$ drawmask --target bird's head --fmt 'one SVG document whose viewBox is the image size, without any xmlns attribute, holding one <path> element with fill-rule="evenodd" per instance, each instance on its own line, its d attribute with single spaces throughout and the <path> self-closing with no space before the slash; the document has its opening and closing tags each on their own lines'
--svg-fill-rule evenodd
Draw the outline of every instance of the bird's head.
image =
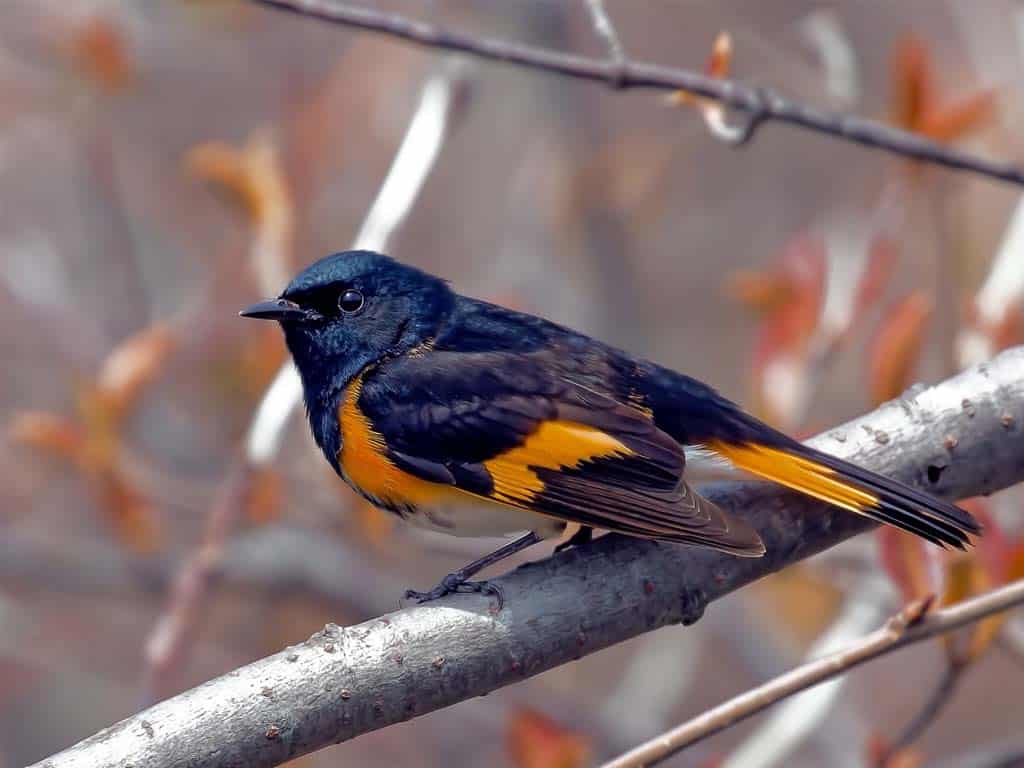
<svg viewBox="0 0 1024 768">
<path fill-rule="evenodd" d="M 282 325 L 288 347 L 303 378 L 307 401 L 337 390 L 367 366 L 388 356 L 406 352 L 434 336 L 452 306 L 454 295 L 443 280 L 372 251 L 346 251 L 329 256 L 313 264 L 297 275 L 278 298 L 254 304 L 240 313 L 243 317 L 276 320 Z"/>
</svg>

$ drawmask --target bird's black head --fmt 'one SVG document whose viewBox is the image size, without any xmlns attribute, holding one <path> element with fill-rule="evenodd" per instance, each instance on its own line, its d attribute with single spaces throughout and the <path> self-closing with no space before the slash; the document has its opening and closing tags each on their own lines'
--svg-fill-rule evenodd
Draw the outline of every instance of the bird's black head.
<svg viewBox="0 0 1024 768">
<path fill-rule="evenodd" d="M 254 305 L 241 312 L 241 316 L 277 320 L 284 330 L 287 345 L 302 376 L 307 403 L 312 408 L 337 394 L 346 383 L 367 366 L 389 356 L 403 353 L 433 337 L 451 309 L 455 297 L 446 284 L 440 279 L 371 251 L 346 251 L 329 256 L 311 265 L 294 278 L 279 298 Z"/>
</svg>

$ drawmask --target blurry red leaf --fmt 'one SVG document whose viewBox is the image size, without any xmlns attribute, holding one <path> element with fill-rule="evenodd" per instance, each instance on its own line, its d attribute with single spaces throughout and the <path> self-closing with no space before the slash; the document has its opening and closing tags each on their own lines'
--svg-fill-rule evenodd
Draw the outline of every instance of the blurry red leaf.
<svg viewBox="0 0 1024 768">
<path fill-rule="evenodd" d="M 976 539 L 972 555 L 979 559 L 992 580 L 998 584 L 1010 580 L 1007 575 L 1010 570 L 1012 558 L 1019 543 L 1010 537 L 989 510 L 989 501 L 981 496 L 961 501 L 957 503 L 973 515 L 982 525 L 983 535 Z"/>
<path fill-rule="evenodd" d="M 590 752 L 588 741 L 581 735 L 568 730 L 544 715 L 529 709 L 524 709 L 512 715 L 507 732 L 507 748 L 513 764 L 519 768 L 581 768 L 588 763 Z"/>
<path fill-rule="evenodd" d="M 120 541 L 134 551 L 143 554 L 149 554 L 156 549 L 160 538 L 158 522 L 154 511 L 142 492 L 136 489 L 130 482 L 117 468 L 111 466 L 102 468 L 94 474 L 94 485 L 99 493 L 99 500 Z"/>
<path fill-rule="evenodd" d="M 904 602 L 909 603 L 927 596 L 938 594 L 942 589 L 943 572 L 942 551 L 914 535 L 887 525 L 878 529 L 875 535 L 882 567 L 900 591 Z"/>
<path fill-rule="evenodd" d="M 131 336 L 114 348 L 104 361 L 97 377 L 96 388 L 106 405 L 119 415 L 132 406 L 142 390 L 158 376 L 164 364 L 175 348 L 178 340 L 175 332 L 169 325 L 156 323 Z"/>
<path fill-rule="evenodd" d="M 907 747 L 894 753 L 890 752 L 892 748 L 887 740 L 875 733 L 869 739 L 867 746 L 866 764 L 878 768 L 920 768 L 925 762 L 924 754 L 920 749 L 913 747 Z"/>
<path fill-rule="evenodd" d="M 705 66 L 705 72 L 712 77 L 725 78 L 729 76 L 731 68 L 733 50 L 732 39 L 728 32 L 720 31 L 713 43 L 711 52 Z"/>
<path fill-rule="evenodd" d="M 726 296 L 755 312 L 762 315 L 778 310 L 790 300 L 793 290 L 793 286 L 787 277 L 778 273 L 749 270 L 737 270 L 728 276 L 725 288 Z"/>
<path fill-rule="evenodd" d="M 83 453 L 85 440 L 77 424 L 65 418 L 47 412 L 29 411 L 16 414 L 8 428 L 9 438 L 15 442 L 69 460 L 78 460 Z"/>
<path fill-rule="evenodd" d="M 974 92 L 952 104 L 940 104 L 936 92 L 932 58 L 924 42 L 912 35 L 907 35 L 897 43 L 891 62 L 892 96 L 890 111 L 892 121 L 901 128 L 924 135 L 941 142 L 951 141 L 966 135 L 980 126 L 994 111 L 993 93 L 986 91 Z"/>
<path fill-rule="evenodd" d="M 890 112 L 892 121 L 897 125 L 908 130 L 915 130 L 921 122 L 922 116 L 933 108 L 934 98 L 930 55 L 922 40 L 912 35 L 906 35 L 897 42 L 891 61 L 891 72 L 892 88 Z"/>
<path fill-rule="evenodd" d="M 872 239 L 867 257 L 867 263 L 861 275 L 854 304 L 854 317 L 858 316 L 877 302 L 881 296 L 893 273 L 899 254 L 899 246 L 892 238 L 884 234 L 878 234 Z"/>
<path fill-rule="evenodd" d="M 122 31 L 115 21 L 108 18 L 94 17 L 72 31 L 68 46 L 73 60 L 84 74 L 109 90 L 115 90 L 131 84 L 135 76 L 135 67 Z"/>
<path fill-rule="evenodd" d="M 952 557 L 949 561 L 947 569 L 946 587 L 941 604 L 944 608 L 989 591 L 994 585 L 993 580 L 986 570 L 980 558 L 974 553 Z M 1006 613 L 999 613 L 975 623 L 961 631 L 943 635 L 943 641 L 951 661 L 957 664 L 969 663 L 977 658 L 989 648 L 999 632 L 1006 619 Z"/>
<path fill-rule="evenodd" d="M 874 337 L 868 347 L 869 385 L 872 401 L 876 405 L 896 397 L 908 387 L 921 354 L 927 325 L 932 313 L 932 302 L 924 292 L 916 292 L 905 297 L 890 307 L 880 321 Z"/>
<path fill-rule="evenodd" d="M 713 42 L 711 51 L 705 65 L 705 73 L 711 77 L 720 78 L 725 78 L 729 76 L 731 69 L 733 50 L 731 35 L 727 32 L 721 30 Z M 692 106 L 700 108 L 717 107 L 717 101 L 696 95 L 684 90 L 679 90 L 671 93 L 666 97 L 666 103 L 676 106 Z"/>
<path fill-rule="evenodd" d="M 294 219 L 294 206 L 277 148 L 268 134 L 260 132 L 250 137 L 241 149 L 217 141 L 196 146 L 187 153 L 185 163 L 189 171 L 214 184 L 229 194 L 244 210 L 255 230 L 256 239 L 252 250 L 254 267 L 262 289 L 269 294 L 277 291 L 291 278 L 290 251 Z"/>
<path fill-rule="evenodd" d="M 824 243 L 819 238 L 803 233 L 793 238 L 786 246 L 776 267 L 760 276 L 760 285 L 748 292 L 764 299 L 763 316 L 755 345 L 753 364 L 754 407 L 761 416 L 771 423 L 791 429 L 803 405 L 807 386 L 805 366 L 808 341 L 814 333 L 820 316 L 824 290 L 825 258 Z"/>
<path fill-rule="evenodd" d="M 925 115 L 920 126 L 920 132 L 939 142 L 948 142 L 970 133 L 992 117 L 994 110 L 994 94 L 989 91 L 982 91 L 970 95 L 955 104 L 946 106 L 939 111 Z"/>
<path fill-rule="evenodd" d="M 254 524 L 263 524 L 271 521 L 279 517 L 283 492 L 281 478 L 272 468 L 264 466 L 260 466 L 252 469 L 248 482 L 245 502 L 247 519 Z"/>
</svg>

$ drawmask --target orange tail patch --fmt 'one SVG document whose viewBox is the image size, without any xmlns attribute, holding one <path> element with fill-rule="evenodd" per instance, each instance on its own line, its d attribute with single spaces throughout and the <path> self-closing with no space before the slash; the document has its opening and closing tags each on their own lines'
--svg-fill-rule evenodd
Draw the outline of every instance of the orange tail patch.
<svg viewBox="0 0 1024 768">
<path fill-rule="evenodd" d="M 835 470 L 809 459 L 795 455 L 784 450 L 752 443 L 739 445 L 714 440 L 709 447 L 743 470 L 852 512 L 872 516 L 869 512 L 879 505 L 880 497 L 846 481 Z"/>
</svg>

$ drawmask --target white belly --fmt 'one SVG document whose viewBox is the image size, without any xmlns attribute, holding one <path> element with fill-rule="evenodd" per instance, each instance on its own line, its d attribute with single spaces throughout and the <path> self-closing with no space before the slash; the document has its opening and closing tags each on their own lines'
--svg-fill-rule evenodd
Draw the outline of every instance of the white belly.
<svg viewBox="0 0 1024 768">
<path fill-rule="evenodd" d="M 447 501 L 417 506 L 415 510 L 402 513 L 403 519 L 415 526 L 461 537 L 493 537 L 506 536 L 532 530 L 542 538 L 551 538 L 561 535 L 566 525 L 564 521 L 501 504 L 477 501 Z"/>
</svg>

